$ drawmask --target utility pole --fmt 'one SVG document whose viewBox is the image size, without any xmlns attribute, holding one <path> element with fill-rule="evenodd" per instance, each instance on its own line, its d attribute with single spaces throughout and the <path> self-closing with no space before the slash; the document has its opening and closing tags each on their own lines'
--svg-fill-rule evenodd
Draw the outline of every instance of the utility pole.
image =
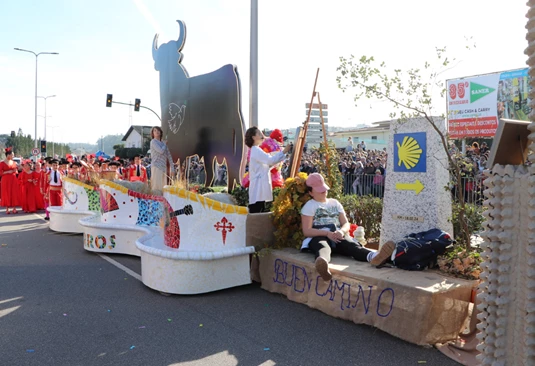
<svg viewBox="0 0 535 366">
<path fill-rule="evenodd" d="M 258 126 L 258 0 L 251 0 L 250 48 L 250 78 L 249 117 L 249 127 Z"/>
</svg>

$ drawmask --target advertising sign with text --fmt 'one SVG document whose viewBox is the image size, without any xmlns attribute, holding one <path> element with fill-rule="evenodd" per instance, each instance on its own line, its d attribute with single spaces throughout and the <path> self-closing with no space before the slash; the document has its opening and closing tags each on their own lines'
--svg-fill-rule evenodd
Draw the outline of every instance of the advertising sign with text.
<svg viewBox="0 0 535 366">
<path fill-rule="evenodd" d="M 528 96 L 530 89 L 529 85 L 528 68 L 447 81 L 447 100 L 448 126 L 450 138 L 483 137 L 494 137 L 499 119 L 503 118 L 507 119 L 528 120 L 528 115 L 531 111 Z"/>
</svg>

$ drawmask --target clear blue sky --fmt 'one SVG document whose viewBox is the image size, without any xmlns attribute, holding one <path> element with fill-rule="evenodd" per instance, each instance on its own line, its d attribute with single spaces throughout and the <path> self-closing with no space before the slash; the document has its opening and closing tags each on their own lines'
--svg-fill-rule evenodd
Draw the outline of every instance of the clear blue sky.
<svg viewBox="0 0 535 366">
<path fill-rule="evenodd" d="M 0 134 L 21 128 L 26 133 L 34 134 L 34 86 L 35 58 L 32 54 L 14 51 L 14 47 L 39 51 L 56 51 L 61 55 L 39 55 L 39 95 L 58 95 L 48 100 L 47 139 L 65 142 L 95 142 L 102 135 L 126 132 L 130 124 L 128 107 L 116 106 L 105 108 L 106 93 L 113 93 L 115 100 L 128 102 L 140 97 L 142 104 L 159 111 L 158 73 L 154 70 L 150 47 L 156 30 L 161 32 L 160 43 L 179 37 L 176 19 L 184 19 L 188 28 L 183 63 L 191 76 L 209 72 L 229 63 L 237 65 L 242 84 L 244 117 L 248 125 L 249 41 L 249 0 L 149 0 L 41 1 L 3 1 L 0 7 Z M 281 0 L 260 0 L 259 21 L 259 119 L 260 127 L 276 128 L 295 127 L 305 119 L 304 104 L 309 101 L 316 68 L 321 67 L 319 88 L 323 102 L 329 104 L 330 125 L 348 127 L 363 123 L 370 123 L 388 118 L 389 107 L 383 103 L 366 102 L 355 108 L 351 96 L 339 92 L 335 80 L 339 56 L 372 54 L 391 65 L 399 68 L 418 67 L 433 56 L 434 46 L 446 46 L 463 61 L 445 75 L 445 79 L 525 67 L 525 29 L 527 8 L 524 1 L 470 0 L 441 2 L 418 0 L 365 2 L 361 1 Z M 133 112 L 132 124 L 154 125 L 159 123 L 148 111 Z M 475 51 L 464 52 L 464 36 L 473 37 L 477 45 Z M 38 136 L 44 136 L 44 119 L 38 117 Z M 437 112 L 443 112 L 445 101 L 436 101 Z M 44 116 L 44 103 L 39 99 L 38 114 Z"/>
</svg>

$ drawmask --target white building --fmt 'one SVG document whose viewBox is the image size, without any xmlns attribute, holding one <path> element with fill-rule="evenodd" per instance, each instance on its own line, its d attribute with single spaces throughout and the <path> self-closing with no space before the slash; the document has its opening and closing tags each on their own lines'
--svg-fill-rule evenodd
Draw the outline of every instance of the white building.
<svg viewBox="0 0 535 366">
<path fill-rule="evenodd" d="M 125 135 L 122 139 L 123 142 L 125 142 L 125 148 L 142 148 L 146 141 L 150 141 L 151 139 L 150 133 L 152 126 L 131 126 Z"/>
<path fill-rule="evenodd" d="M 390 120 L 388 121 L 375 122 L 372 126 L 351 130 L 341 131 L 330 133 L 328 139 L 333 141 L 337 148 L 344 148 L 347 146 L 348 138 L 353 137 L 353 146 L 355 147 L 364 140 L 367 150 L 381 150 L 387 146 L 389 138 Z"/>
</svg>

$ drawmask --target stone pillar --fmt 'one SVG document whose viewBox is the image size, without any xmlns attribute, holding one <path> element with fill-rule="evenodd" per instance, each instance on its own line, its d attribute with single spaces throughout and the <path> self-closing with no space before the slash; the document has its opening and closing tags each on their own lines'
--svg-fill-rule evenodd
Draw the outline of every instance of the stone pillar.
<svg viewBox="0 0 535 366">
<path fill-rule="evenodd" d="M 410 233 L 423 231 L 434 228 L 439 228 L 452 234 L 452 225 L 448 220 L 451 216 L 451 194 L 446 188 L 449 182 L 448 159 L 440 137 L 429 121 L 423 118 L 414 118 L 403 122 L 396 120 L 391 121 L 389 142 L 381 232 L 380 245 L 389 240 L 398 241 Z M 434 124 L 444 133 L 447 131 L 444 118 L 433 117 Z"/>
</svg>

